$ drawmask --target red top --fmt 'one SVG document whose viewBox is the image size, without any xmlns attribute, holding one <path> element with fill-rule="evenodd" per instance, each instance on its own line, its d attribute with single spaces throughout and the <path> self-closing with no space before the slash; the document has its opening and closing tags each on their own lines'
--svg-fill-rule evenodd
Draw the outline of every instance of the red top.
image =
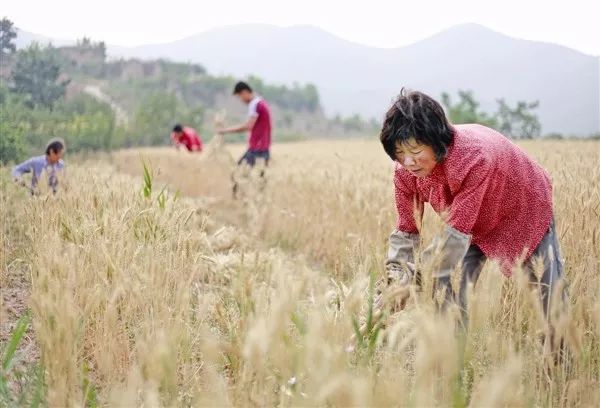
<svg viewBox="0 0 600 408">
<path fill-rule="evenodd" d="M 248 146 L 250 150 L 261 151 L 265 151 L 269 150 L 271 143 L 271 120 L 269 107 L 263 99 L 257 96 L 250 103 L 248 113 L 250 117 L 256 118 L 256 122 L 251 130 L 248 142 Z"/>
<path fill-rule="evenodd" d="M 394 177 L 396 204 L 398 212 L 398 230 L 411 233 L 418 233 L 415 221 L 415 204 L 422 209 L 423 202 L 428 202 L 438 214 L 444 212 L 446 221 L 451 227 L 472 236 L 472 243 L 477 245 L 487 257 L 500 260 L 504 274 L 509 276 L 515 260 L 524 254 L 529 258 L 549 228 L 552 217 L 552 186 L 547 172 L 515 144 L 498 132 L 480 125 L 456 125 L 454 139 L 446 158 L 435 167 L 431 175 L 419 179 L 397 163 Z"/>
<path fill-rule="evenodd" d="M 174 132 L 171 135 L 171 139 L 177 144 L 184 144 L 188 151 L 202 151 L 203 144 L 200 138 L 195 129 L 188 127 L 184 127 L 182 133 L 178 138 Z"/>
</svg>

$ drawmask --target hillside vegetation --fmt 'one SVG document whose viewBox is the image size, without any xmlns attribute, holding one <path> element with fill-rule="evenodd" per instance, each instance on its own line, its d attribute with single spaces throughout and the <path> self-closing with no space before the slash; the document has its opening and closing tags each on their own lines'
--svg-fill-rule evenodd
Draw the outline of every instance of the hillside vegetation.
<svg viewBox="0 0 600 408">
<path fill-rule="evenodd" d="M 64 138 L 72 151 L 101 149 L 105 150 L 123 147 L 168 144 L 170 130 L 176 122 L 197 128 L 206 140 L 214 134 L 213 119 L 217 113 L 231 123 L 246 120 L 246 107 L 230 94 L 238 78 L 210 75 L 201 65 L 169 62 L 164 60 L 144 61 L 132 59 L 108 61 L 104 44 L 84 39 L 74 46 L 56 47 L 35 44 L 18 51 L 13 50 L 3 56 L 0 66 L 0 105 L 2 109 L 4 139 L 0 145 L 0 161 L 19 160 L 25 152 L 41 148 L 50 137 L 59 136 Z M 327 119 L 323 113 L 317 89 L 312 84 L 290 86 L 269 84 L 257 77 L 244 78 L 268 101 L 273 111 L 275 140 L 286 141 L 303 138 L 362 135 L 375 131 L 376 123 L 364 121 L 359 117 Z M 243 141 L 245 134 L 229 137 L 233 141 Z"/>
</svg>

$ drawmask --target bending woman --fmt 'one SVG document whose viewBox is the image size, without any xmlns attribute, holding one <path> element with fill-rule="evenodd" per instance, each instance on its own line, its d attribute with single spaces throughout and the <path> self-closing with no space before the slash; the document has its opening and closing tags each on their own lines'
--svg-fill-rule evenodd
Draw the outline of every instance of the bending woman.
<svg viewBox="0 0 600 408">
<path fill-rule="evenodd" d="M 456 300 L 464 313 L 466 309 L 466 294 L 469 283 L 475 284 L 486 260 L 490 258 L 499 261 L 505 275 L 510 276 L 516 262 L 522 259 L 532 281 L 540 283 L 543 306 L 547 316 L 553 291 L 563 275 L 563 267 L 553 218 L 551 181 L 546 171 L 522 150 L 507 138 L 494 130 L 477 124 L 451 125 L 438 101 L 420 92 L 407 92 L 403 90 L 386 115 L 380 137 L 384 150 L 396 164 L 394 180 L 398 219 L 396 230 L 391 234 L 386 265 L 388 281 L 406 285 L 415 279 L 414 252 L 419 242 L 419 225 L 424 203 L 428 202 L 437 213 L 444 214 L 446 225 L 443 233 L 435 238 L 433 244 L 424 251 L 423 259 L 434 272 L 436 290 L 445 290 L 446 304 Z M 451 274 L 459 264 L 462 271 L 459 293 L 456 297 L 451 284 Z M 539 282 L 533 272 L 533 261 L 537 256 L 543 260 L 543 273 Z"/>
</svg>

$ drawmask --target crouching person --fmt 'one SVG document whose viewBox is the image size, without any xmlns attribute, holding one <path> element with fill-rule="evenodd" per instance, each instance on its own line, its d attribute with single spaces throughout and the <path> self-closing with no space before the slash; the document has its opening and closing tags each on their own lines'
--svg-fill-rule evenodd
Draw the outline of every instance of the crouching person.
<svg viewBox="0 0 600 408">
<path fill-rule="evenodd" d="M 525 267 L 532 282 L 539 284 L 544 312 L 548 315 L 553 294 L 563 276 L 563 266 L 553 217 L 551 181 L 546 171 L 522 150 L 503 135 L 490 128 L 476 124 L 451 125 L 438 101 L 420 92 L 407 92 L 403 90 L 387 113 L 381 130 L 380 139 L 385 151 L 396 163 L 394 179 L 398 223 L 390 238 L 386 267 L 390 283 L 406 285 L 418 278 L 414 265 L 414 251 L 419 242 L 418 224 L 422 215 L 424 202 L 428 202 L 436 213 L 445 215 L 445 229 L 422 254 L 424 264 L 428 264 L 435 273 L 435 290 L 445 292 L 445 305 L 456 300 L 466 318 L 468 284 L 475 284 L 487 259 L 498 260 L 505 276 L 510 276 L 515 263 L 525 255 Z M 451 274 L 459 264 L 462 272 L 458 295 L 454 291 L 451 284 Z M 543 273 L 539 282 L 532 269 L 535 258 L 543 259 Z"/>
<path fill-rule="evenodd" d="M 33 157 L 14 167 L 12 171 L 13 182 L 26 186 L 23 175 L 27 173 L 31 173 L 31 180 L 30 189 L 32 196 L 36 193 L 38 184 L 42 173 L 46 173 L 49 187 L 55 195 L 58 190 L 59 175 L 64 169 L 64 163 L 62 159 L 65 149 L 65 144 L 63 140 L 59 138 L 54 138 L 48 142 L 44 155 Z"/>
</svg>

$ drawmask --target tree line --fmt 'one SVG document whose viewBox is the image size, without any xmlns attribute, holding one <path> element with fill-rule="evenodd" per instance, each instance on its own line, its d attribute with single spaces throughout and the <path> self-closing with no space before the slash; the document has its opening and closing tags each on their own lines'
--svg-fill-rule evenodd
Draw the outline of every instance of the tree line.
<svg viewBox="0 0 600 408">
<path fill-rule="evenodd" d="M 496 100 L 497 105 L 497 109 L 495 113 L 491 114 L 485 112 L 480 109 L 480 104 L 474 97 L 473 92 L 461 90 L 458 93 L 458 100 L 454 101 L 448 93 L 442 93 L 441 100 L 451 121 L 456 124 L 471 123 L 479 123 L 496 129 L 509 138 L 522 139 L 532 139 L 541 135 L 541 124 L 534 110 L 540 106 L 538 101 L 531 102 L 523 101 L 518 101 L 513 108 L 502 98 Z"/>
</svg>

